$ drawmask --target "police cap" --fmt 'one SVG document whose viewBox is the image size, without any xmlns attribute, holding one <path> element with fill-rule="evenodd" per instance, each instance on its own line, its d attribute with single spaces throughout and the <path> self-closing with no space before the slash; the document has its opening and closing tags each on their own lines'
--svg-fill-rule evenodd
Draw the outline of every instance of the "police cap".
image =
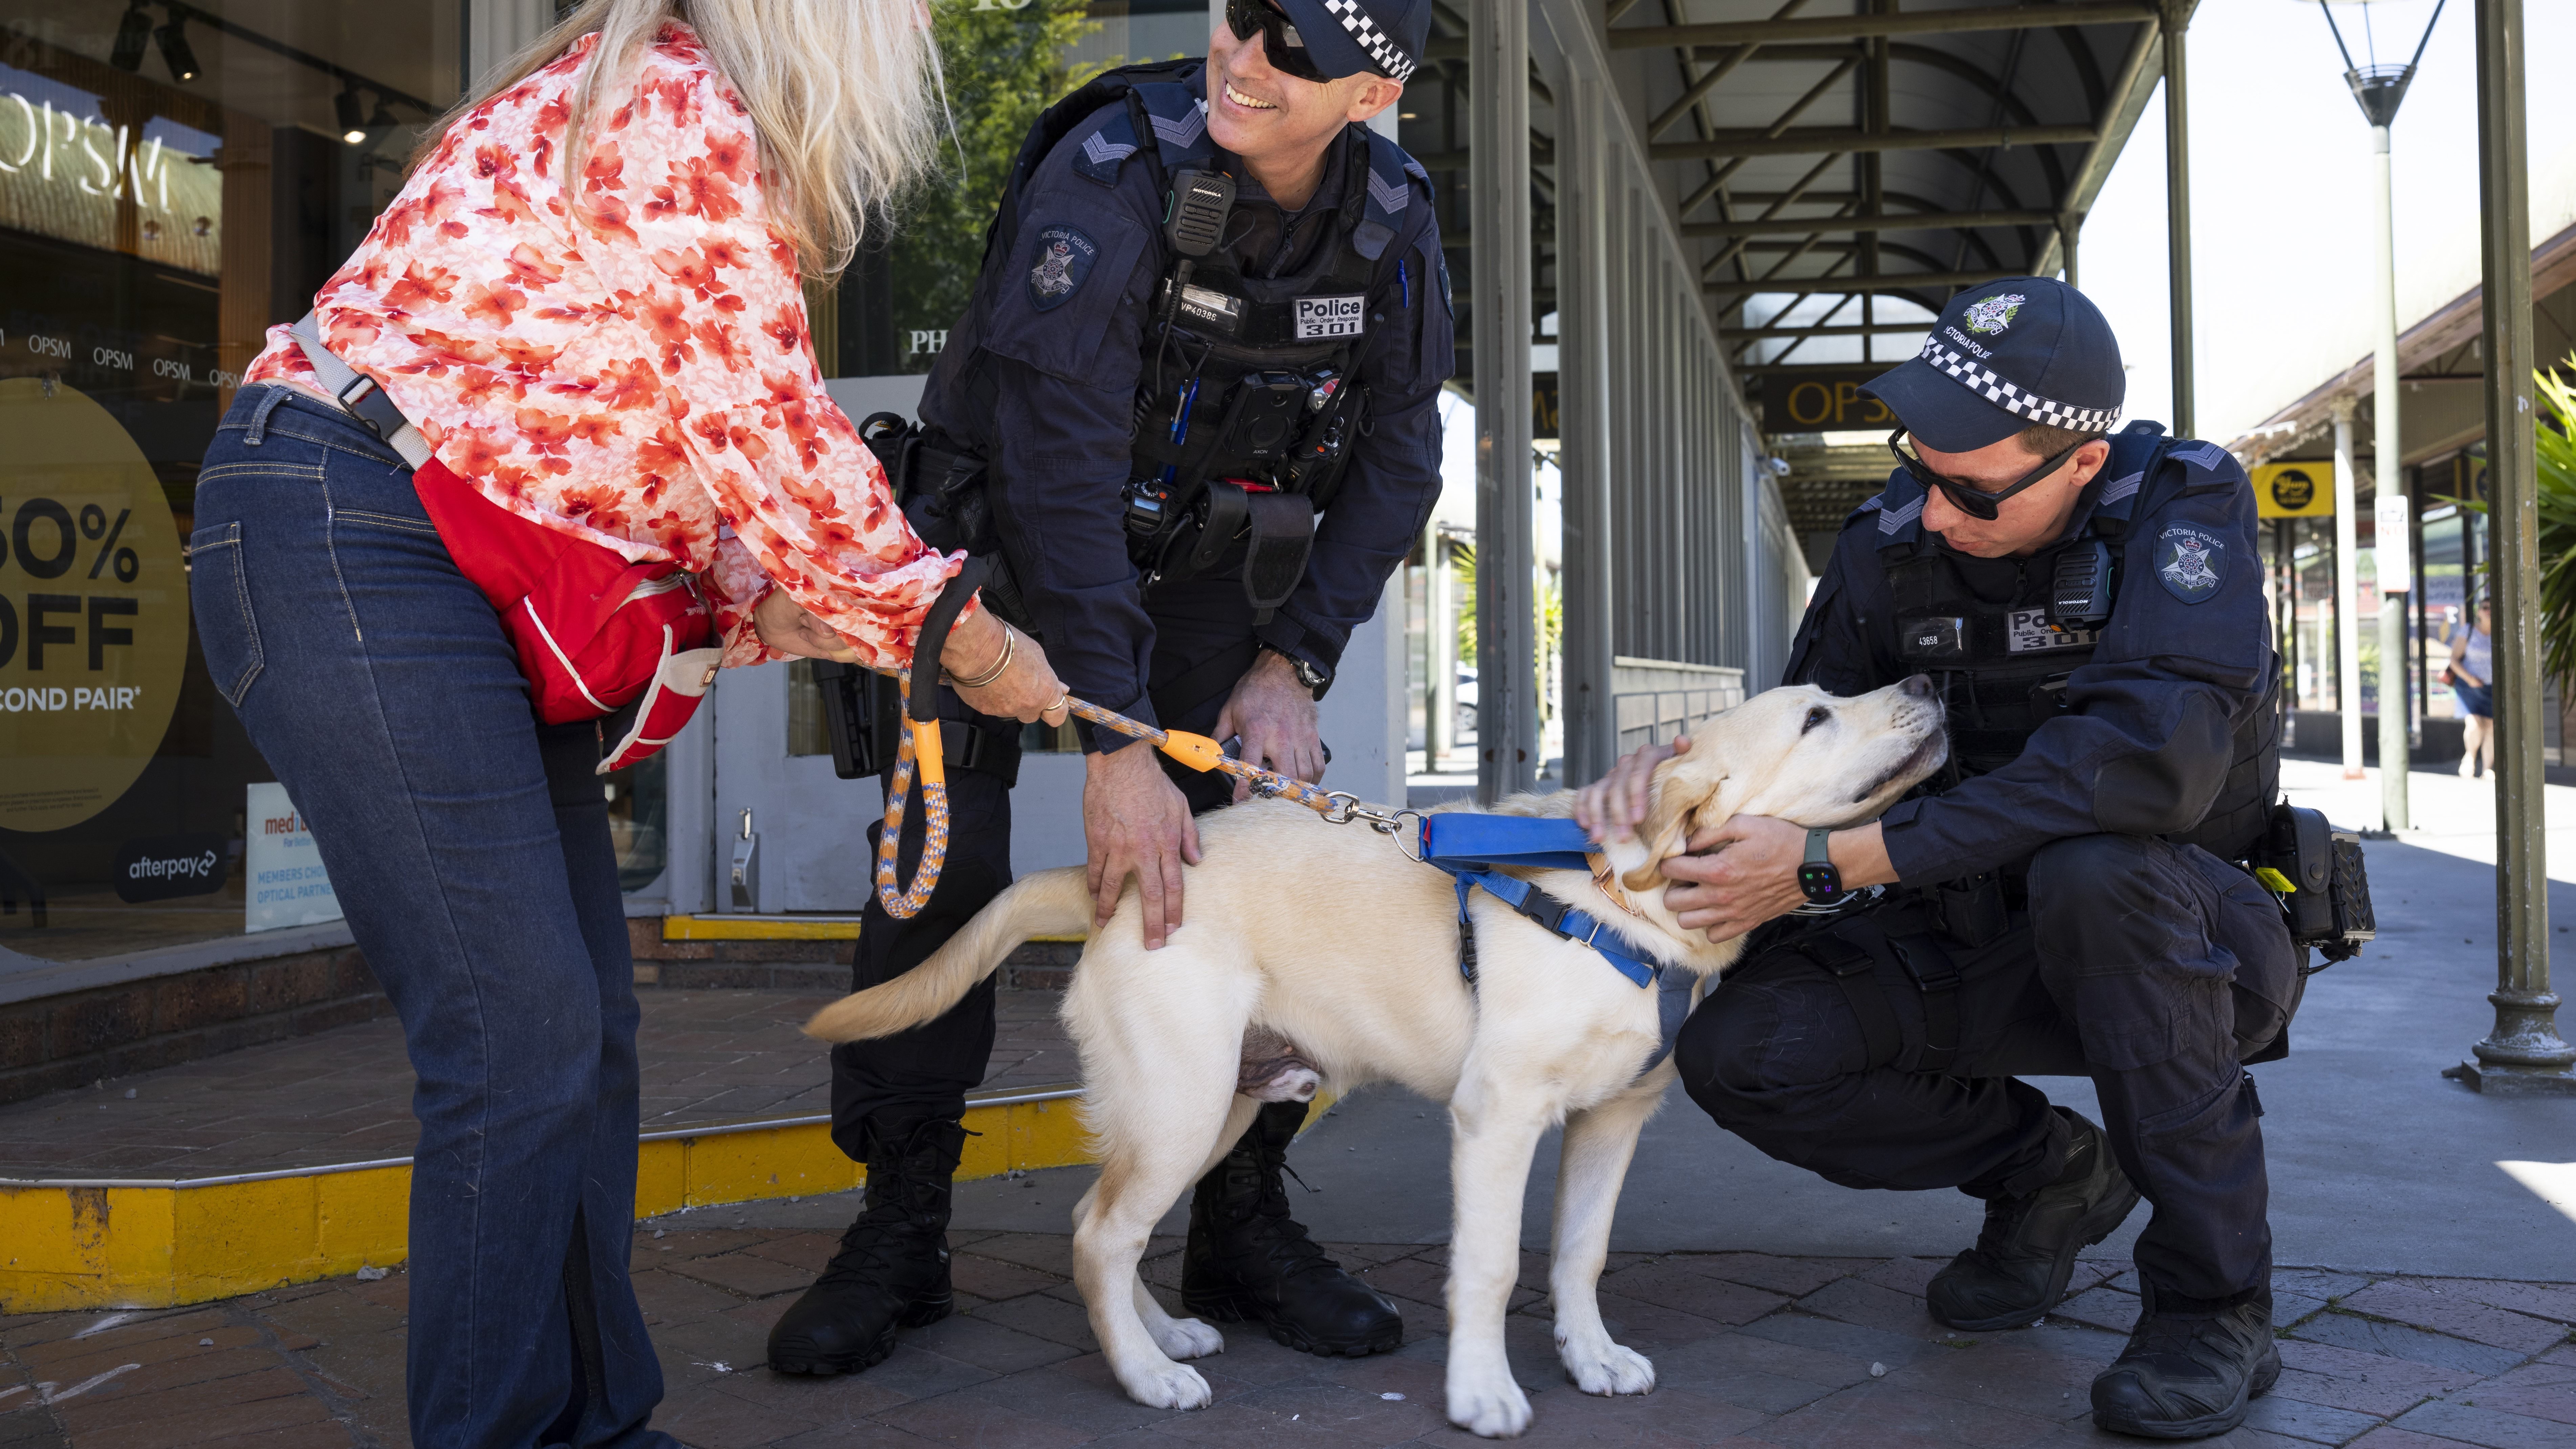
<svg viewBox="0 0 2576 1449">
<path fill-rule="evenodd" d="M 1427 42 L 1433 7 L 1430 0 L 1267 0 L 1294 25 L 1317 66 L 1327 75 L 1336 78 L 1369 72 L 1403 83 L 1420 64 Z"/>
<path fill-rule="evenodd" d="M 1862 390 L 1885 403 L 1917 441 L 1939 452 L 1967 452 L 1991 445 L 2036 424 L 2106 435 L 2118 426 L 2125 394 L 2125 374 L 2115 337 L 2101 312 L 2077 290 L 2055 279 L 2021 276 L 1965 289 L 1944 306 L 1919 355 L 1869 382 Z"/>
</svg>

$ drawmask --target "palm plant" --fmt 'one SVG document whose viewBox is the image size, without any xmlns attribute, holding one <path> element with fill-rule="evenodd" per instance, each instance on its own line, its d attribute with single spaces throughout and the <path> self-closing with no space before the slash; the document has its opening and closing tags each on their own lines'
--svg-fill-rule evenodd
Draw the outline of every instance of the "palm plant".
<svg viewBox="0 0 2576 1449">
<path fill-rule="evenodd" d="M 2570 354 L 2562 372 L 2535 371 L 2543 414 L 2535 426 L 2537 462 L 2537 550 L 2540 567 L 2539 615 L 2542 631 L 2542 664 L 2546 676 L 2563 679 L 2576 675 L 2576 383 L 2576 354 Z M 2488 504 L 2475 498 L 2446 498 L 2466 510 L 2487 514 Z"/>
</svg>

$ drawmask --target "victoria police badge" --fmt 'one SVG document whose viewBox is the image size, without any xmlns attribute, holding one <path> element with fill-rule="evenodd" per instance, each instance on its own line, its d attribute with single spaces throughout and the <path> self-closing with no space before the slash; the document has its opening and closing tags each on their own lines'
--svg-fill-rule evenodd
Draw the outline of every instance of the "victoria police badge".
<svg viewBox="0 0 2576 1449">
<path fill-rule="evenodd" d="M 2197 526 L 2177 523 L 2167 526 L 2157 538 L 2152 564 L 2164 589 L 2186 604 L 2197 604 L 2214 595 L 2224 580 L 2226 566 L 2224 544 L 2217 536 Z"/>
<path fill-rule="evenodd" d="M 1074 227 L 1059 224 L 1045 227 L 1037 237 L 1037 259 L 1028 276 L 1028 293 L 1031 304 L 1038 312 L 1050 311 L 1068 301 L 1082 285 L 1098 255 L 1098 246 L 1084 232 Z"/>
<path fill-rule="evenodd" d="M 2010 325 L 2026 298 L 2023 294 L 2000 294 L 1977 301 L 1964 312 L 1964 322 L 1969 331 L 1987 334 L 2003 332 Z"/>
</svg>

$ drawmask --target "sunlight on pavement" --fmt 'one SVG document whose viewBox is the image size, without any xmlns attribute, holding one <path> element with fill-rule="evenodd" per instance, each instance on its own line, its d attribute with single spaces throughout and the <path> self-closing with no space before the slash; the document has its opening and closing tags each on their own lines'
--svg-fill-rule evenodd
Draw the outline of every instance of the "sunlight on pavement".
<svg viewBox="0 0 2576 1449">
<path fill-rule="evenodd" d="M 2413 827 L 2397 833 L 2405 843 L 2483 864 L 2495 864 L 2495 800 L 2491 777 L 2469 780 L 2447 770 L 2416 769 L 2409 774 L 2409 801 Z M 2361 781 L 2344 781 L 2339 763 L 2284 758 L 2281 762 L 2281 786 L 2295 805 L 2323 810 L 2335 825 L 2353 829 L 2375 827 L 2380 819 L 2380 771 L 2371 768 Z M 2544 815 L 2550 880 L 2576 883 L 2576 786 L 2544 785 Z"/>
<path fill-rule="evenodd" d="M 2576 1163 L 2553 1163 L 2518 1161 L 2499 1161 L 2496 1165 L 2520 1184 L 2571 1220 L 2576 1220 Z"/>
</svg>

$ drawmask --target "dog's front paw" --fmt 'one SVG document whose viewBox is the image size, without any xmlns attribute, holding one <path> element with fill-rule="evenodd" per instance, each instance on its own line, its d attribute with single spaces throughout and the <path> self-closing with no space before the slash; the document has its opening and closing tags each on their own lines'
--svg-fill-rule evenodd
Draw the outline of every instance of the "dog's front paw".
<svg viewBox="0 0 2576 1449">
<path fill-rule="evenodd" d="M 1164 1353 L 1175 1360 L 1188 1360 L 1224 1352 L 1223 1333 L 1199 1319 L 1173 1319 L 1153 1331 L 1153 1336 Z"/>
<path fill-rule="evenodd" d="M 1147 1407 L 1187 1410 L 1207 1407 L 1212 1401 L 1212 1392 L 1206 1380 L 1195 1370 L 1179 1363 L 1168 1363 L 1135 1372 L 1120 1370 L 1117 1377 L 1132 1399 Z"/>
<path fill-rule="evenodd" d="M 1516 1437 L 1525 1431 L 1533 1417 L 1526 1394 L 1507 1374 L 1489 1378 L 1479 1375 L 1466 1382 L 1454 1375 L 1447 1389 L 1447 1411 L 1450 1422 L 1477 1435 L 1491 1438 Z"/>
<path fill-rule="evenodd" d="M 1645 1356 L 1606 1339 L 1590 1345 L 1559 1344 L 1562 1361 L 1578 1389 L 1588 1394 L 1608 1396 L 1643 1394 L 1653 1390 L 1656 1380 L 1653 1365 Z"/>
</svg>

